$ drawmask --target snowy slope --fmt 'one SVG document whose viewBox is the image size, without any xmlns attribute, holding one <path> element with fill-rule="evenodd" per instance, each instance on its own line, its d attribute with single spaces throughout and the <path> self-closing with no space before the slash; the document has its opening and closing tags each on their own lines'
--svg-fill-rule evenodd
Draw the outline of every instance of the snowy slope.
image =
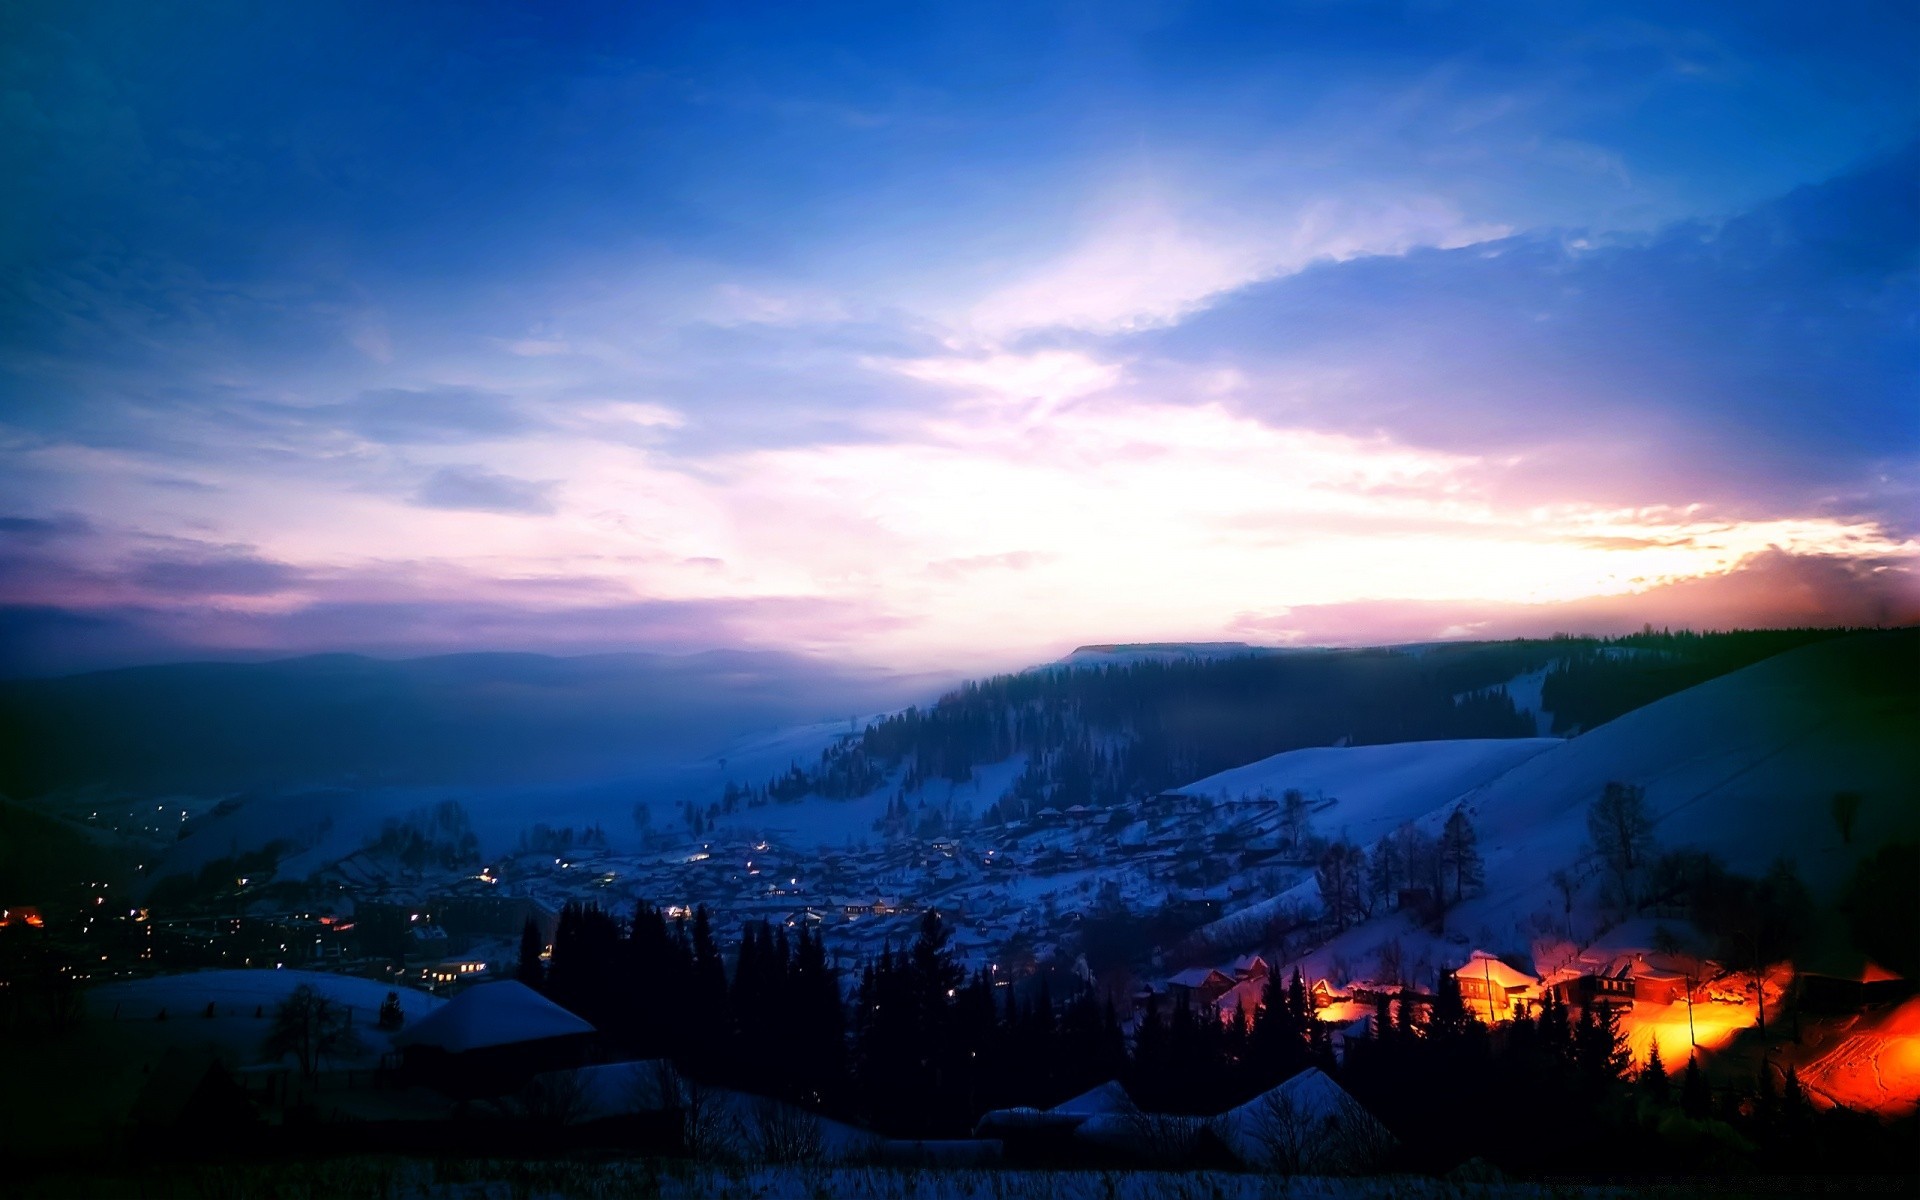
<svg viewBox="0 0 1920 1200">
<path fill-rule="evenodd" d="M 1517 766 L 1468 799 L 1486 860 L 1488 890 L 1461 910 L 1460 923 L 1520 919 L 1551 898 L 1551 871 L 1571 864 L 1586 839 L 1586 809 L 1612 779 L 1643 786 L 1656 820 L 1655 836 L 1662 847 L 1699 846 L 1717 853 L 1737 872 L 1760 872 L 1779 856 L 1792 857 L 1817 899 L 1831 899 L 1864 848 L 1920 832 L 1920 671 L 1920 631 L 1900 630 L 1823 642 L 1779 656 L 1645 706 Z M 1841 790 L 1864 796 L 1851 847 L 1844 844 L 1830 813 L 1830 797 Z"/>
<path fill-rule="evenodd" d="M 1314 827 L 1325 836 L 1343 832 L 1364 845 L 1402 823 L 1424 816 L 1523 763 L 1560 745 L 1559 738 L 1435 741 L 1352 747 L 1320 747 L 1287 752 L 1225 771 L 1176 790 L 1181 795 L 1229 800 L 1265 793 L 1277 797 L 1292 787 L 1313 798 L 1323 795 L 1335 802 L 1314 812 Z"/>
<path fill-rule="evenodd" d="M 389 1036 L 377 1028 L 378 1009 L 389 993 L 396 993 L 409 1023 L 421 1020 L 446 1002 L 416 989 L 346 975 L 298 970 L 222 969 L 161 976 L 104 984 L 86 992 L 87 1012 L 99 1022 L 123 1024 L 154 1044 L 211 1045 L 240 1065 L 261 1061 L 260 1047 L 275 1007 L 300 985 L 312 985 L 336 1004 L 349 1009 L 363 1049 L 356 1059 L 376 1059 L 392 1046 Z M 214 1017 L 203 1015 L 210 1003 L 214 1006 Z M 155 1020 L 164 1011 L 166 1020 Z"/>
<path fill-rule="evenodd" d="M 1868 633 L 1804 647 L 1657 701 L 1524 761 L 1465 797 L 1485 862 L 1485 889 L 1450 912 L 1446 927 L 1461 945 L 1426 938 L 1398 914 L 1353 928 L 1305 960 L 1310 972 L 1344 959 L 1364 972 L 1369 954 L 1391 936 L 1412 952 L 1459 961 L 1467 943 L 1498 952 L 1526 953 L 1544 928 L 1563 928 L 1562 902 L 1551 880 L 1555 870 L 1574 867 L 1584 854 L 1587 808 L 1612 780 L 1644 786 L 1658 849 L 1693 846 L 1716 853 L 1734 872 L 1760 873 L 1779 857 L 1791 858 L 1818 902 L 1831 902 L 1858 859 L 1889 840 L 1920 835 L 1920 630 Z M 1844 843 L 1830 813 L 1831 796 L 1838 791 L 1857 791 L 1863 798 L 1851 845 Z M 1591 941 L 1600 925 L 1591 879 L 1573 915 L 1575 941 Z M 1436 828 L 1445 810 L 1435 810 L 1423 823 Z M 1294 897 L 1312 899 L 1310 882 Z"/>
</svg>

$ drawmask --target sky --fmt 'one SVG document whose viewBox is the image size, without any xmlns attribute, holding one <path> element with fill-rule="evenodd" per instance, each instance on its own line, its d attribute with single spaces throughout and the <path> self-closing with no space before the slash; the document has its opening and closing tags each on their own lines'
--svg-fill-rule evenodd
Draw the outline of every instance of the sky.
<svg viewBox="0 0 1920 1200">
<path fill-rule="evenodd" d="M 1907 3 L 1042 3 L 938 5 L 17 3 L 0 21 L 0 673 L 47 673 L 152 661 L 344 651 L 779 649 L 904 670 L 1010 667 L 1091 643 L 1180 640 L 1339 644 L 1633 629 L 1920 620 L 1920 7 Z"/>
</svg>

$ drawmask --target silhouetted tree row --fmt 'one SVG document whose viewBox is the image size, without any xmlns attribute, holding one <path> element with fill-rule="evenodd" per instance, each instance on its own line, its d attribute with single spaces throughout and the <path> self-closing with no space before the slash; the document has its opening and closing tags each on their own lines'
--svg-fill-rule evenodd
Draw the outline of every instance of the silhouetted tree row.
<svg viewBox="0 0 1920 1200">
<path fill-rule="evenodd" d="M 1019 987 L 986 971 L 968 975 L 955 961 L 946 924 L 929 912 L 913 943 L 864 963 L 846 1001 L 826 947 L 812 932 L 748 923 L 728 971 L 705 910 L 676 920 L 642 904 L 627 927 L 589 904 L 563 910 L 549 969 L 540 971 L 536 933 L 521 977 L 596 1024 L 620 1052 L 673 1059 L 692 1077 L 786 1098 L 903 1137 L 964 1136 L 987 1110 L 1022 1105 L 1045 1107 L 1114 1078 L 1148 1111 L 1213 1114 L 1248 1100 L 1312 1065 L 1333 1075 L 1401 1138 L 1407 1167 L 1444 1170 L 1476 1156 L 1507 1170 L 1564 1174 L 1698 1173 L 1755 1171 L 1896 1172 L 1910 1150 L 1913 1120 L 1889 1125 L 1843 1110 L 1815 1111 L 1793 1073 L 1766 1068 L 1747 1085 L 1712 1087 L 1691 1057 L 1675 1081 L 1658 1055 L 1635 1073 L 1613 1010 L 1593 1004 L 1576 1016 L 1549 994 L 1540 1013 L 1489 1029 L 1464 1001 L 1457 979 L 1443 975 L 1434 996 L 1381 996 L 1368 1037 L 1352 1037 L 1339 1064 L 1300 973 L 1270 975 L 1257 1004 L 1220 1021 L 1208 1010 L 1150 1005 L 1128 1043 L 1113 1005 L 1087 986 L 1057 999 L 1042 975 Z"/>
<path fill-rule="evenodd" d="M 1646 704 L 1784 652 L 1858 630 L 1844 629 L 1743 630 L 1705 634 L 1688 630 L 1654 630 L 1649 626 L 1639 633 L 1611 639 L 1569 641 L 1543 683 L 1542 704 L 1552 715 L 1556 734 L 1591 729 Z"/>
</svg>

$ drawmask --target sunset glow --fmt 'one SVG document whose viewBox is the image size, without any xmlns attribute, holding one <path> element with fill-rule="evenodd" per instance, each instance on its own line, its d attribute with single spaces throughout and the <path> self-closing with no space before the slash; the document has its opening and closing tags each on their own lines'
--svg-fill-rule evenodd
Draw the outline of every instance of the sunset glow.
<svg viewBox="0 0 1920 1200">
<path fill-rule="evenodd" d="M 774 54 L 781 30 L 652 17 L 477 19 L 393 14 L 384 32 L 289 9 L 250 34 L 315 67 L 346 41 L 383 47 L 380 81 L 316 81 L 278 107 L 229 102 L 275 91 L 183 22 L 75 33 L 24 21 L 6 137 L 36 162 L 7 226 L 7 332 L 0 356 L 0 647 L 30 672 L 237 651 L 783 647 L 902 667 L 1028 662 L 1086 642 L 1179 639 L 1314 643 L 1779 622 L 1893 623 L 1920 614 L 1914 579 L 1914 155 L 1879 30 L 1835 21 L 1814 46 L 1792 27 L 1699 12 L 1687 36 L 1598 15 L 1576 33 L 1504 17 L 1408 25 L 1415 56 L 1342 57 L 1360 15 L 1302 11 L 1272 40 L 1144 13 L 1051 34 L 1088 71 L 1055 81 L 941 62 L 940 46 L 993 31 L 936 19 L 839 30 L 836 54 Z M 480 161 L 441 138 L 456 109 L 488 123 Z M 64 36 L 73 54 L 38 68 L 30 47 Z M 272 151 L 287 122 L 305 130 L 298 161 Z M 454 44 L 471 74 L 411 47 Z M 1747 114 L 1779 107 L 1800 118 L 1756 129 Z"/>
</svg>

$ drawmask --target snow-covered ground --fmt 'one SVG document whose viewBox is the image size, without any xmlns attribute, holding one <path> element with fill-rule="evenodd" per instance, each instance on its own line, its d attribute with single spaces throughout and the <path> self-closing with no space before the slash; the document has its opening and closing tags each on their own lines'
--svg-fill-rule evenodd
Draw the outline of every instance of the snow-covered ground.
<svg viewBox="0 0 1920 1200">
<path fill-rule="evenodd" d="M 568 1200 L 572 1197 L 638 1195 L 687 1200 L 729 1197 L 751 1200 L 856 1196 L 885 1200 L 1218 1200 L 1437 1200 L 1612 1197 L 1642 1194 L 1632 1187 L 1568 1182 L 1536 1183 L 1464 1175 L 1458 1179 L 1393 1174 L 1354 1178 L 1209 1172 L 974 1169 L 927 1167 L 734 1166 L 641 1159 L 560 1159 L 510 1161 L 405 1159 L 343 1158 L 291 1164 L 236 1164 L 201 1169 L 194 1179 L 204 1192 L 237 1195 L 278 1194 L 296 1186 L 311 1194 L 419 1196 L 424 1200 Z M 90 1195 L 144 1192 L 142 1176 L 109 1181 L 104 1189 L 93 1176 L 53 1177 L 44 1180 L 62 1191 Z"/>
<path fill-rule="evenodd" d="M 1214 775 L 1174 790 L 1182 795 L 1230 801 L 1265 794 L 1278 798 L 1287 789 L 1298 789 L 1310 798 L 1334 801 L 1329 807 L 1315 807 L 1314 830 L 1328 837 L 1342 833 L 1365 845 L 1403 823 L 1427 815 L 1533 757 L 1561 744 L 1556 738 L 1430 741 L 1347 747 L 1318 747 L 1286 752 Z"/>
<path fill-rule="evenodd" d="M 250 798 L 227 814 L 207 820 L 166 851 L 152 877 L 196 871 L 210 861 L 280 839 L 292 840 L 299 849 L 282 861 L 280 875 L 299 879 L 354 852 L 380 831 L 382 824 L 451 799 L 467 812 L 484 854 L 499 855 L 512 849 L 521 833 L 537 820 L 558 828 L 600 825 L 614 846 L 638 846 L 639 832 L 632 817 L 636 803 L 648 806 L 654 827 L 671 827 L 679 823 L 679 805 L 690 799 L 706 804 L 718 798 L 729 780 L 759 784 L 797 764 L 810 769 L 829 745 L 883 713 L 782 728 L 743 736 L 717 752 L 682 762 L 638 760 L 632 772 L 609 778 L 502 787 L 448 786 L 329 788 Z M 832 807 L 843 802 L 820 801 L 820 813 L 793 813 L 784 820 L 798 831 L 816 823 L 822 827 L 819 842 L 843 841 L 848 831 L 868 832 L 884 808 L 884 794 L 876 793 L 871 806 L 855 800 L 845 811 Z"/>
<path fill-rule="evenodd" d="M 396 993 L 409 1023 L 418 1020 L 446 1002 L 420 990 L 345 975 L 299 970 L 203 970 L 111 983 L 90 989 L 86 994 L 87 1015 L 99 1021 L 141 1027 L 159 1041 L 211 1046 L 237 1066 L 261 1062 L 260 1047 L 275 1007 L 300 985 L 311 985 L 336 1004 L 351 1011 L 353 1024 L 364 1050 L 355 1058 L 375 1060 L 390 1047 L 388 1035 L 377 1028 L 378 1009 L 390 993 Z M 210 1004 L 215 1008 L 213 1017 L 205 1015 Z"/>
</svg>

